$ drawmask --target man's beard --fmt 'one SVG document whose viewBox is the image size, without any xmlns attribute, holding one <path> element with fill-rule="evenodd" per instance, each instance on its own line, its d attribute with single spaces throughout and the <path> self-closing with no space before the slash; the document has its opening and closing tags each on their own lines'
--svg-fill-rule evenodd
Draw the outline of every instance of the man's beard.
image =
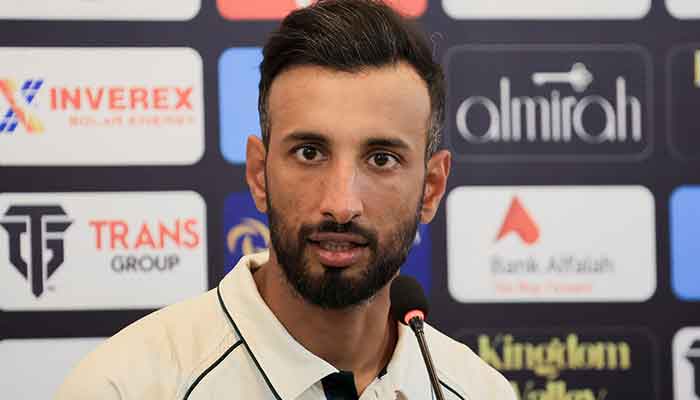
<svg viewBox="0 0 700 400">
<path fill-rule="evenodd" d="M 414 241 L 420 217 L 420 211 L 422 207 L 422 196 L 415 213 L 397 224 L 395 229 L 387 235 L 386 242 L 380 245 L 377 231 L 363 227 L 351 221 L 344 224 L 339 224 L 332 221 L 324 221 L 317 225 L 302 225 L 296 233 L 275 210 L 268 194 L 267 199 L 268 213 L 271 241 L 279 263 L 286 276 L 286 280 L 301 297 L 310 303 L 328 309 L 342 309 L 368 301 L 393 278 L 406 259 Z M 309 244 L 308 239 L 311 234 L 322 232 L 350 233 L 362 236 L 366 240 L 370 255 L 369 263 L 360 271 L 353 271 L 352 276 L 344 268 L 324 267 L 319 277 L 310 271 L 309 260 L 304 256 L 305 250 Z"/>
</svg>

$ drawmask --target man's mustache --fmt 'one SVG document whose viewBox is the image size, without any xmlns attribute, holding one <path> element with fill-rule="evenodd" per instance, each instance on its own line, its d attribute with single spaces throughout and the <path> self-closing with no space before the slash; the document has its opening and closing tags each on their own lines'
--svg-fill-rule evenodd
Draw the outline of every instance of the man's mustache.
<svg viewBox="0 0 700 400">
<path fill-rule="evenodd" d="M 368 243 L 371 248 L 376 248 L 377 238 L 377 234 L 374 230 L 362 226 L 352 221 L 342 224 L 330 220 L 326 220 L 316 225 L 303 225 L 300 229 L 300 236 L 304 241 L 313 234 L 318 233 L 348 233 L 357 235 L 363 237 Z"/>
</svg>

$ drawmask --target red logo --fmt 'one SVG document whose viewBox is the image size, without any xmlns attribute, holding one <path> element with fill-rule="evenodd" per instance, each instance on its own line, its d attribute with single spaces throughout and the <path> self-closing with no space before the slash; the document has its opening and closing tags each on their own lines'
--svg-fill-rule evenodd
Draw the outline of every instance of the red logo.
<svg viewBox="0 0 700 400">
<path fill-rule="evenodd" d="M 231 0 L 217 0 L 217 5 L 220 13 L 225 19 L 240 20 L 274 20 L 283 18 L 292 11 L 298 8 L 310 5 L 315 1 L 311 0 L 275 0 L 253 1 Z M 425 11 L 427 7 L 427 0 L 387 0 L 386 2 L 401 13 L 413 18 L 421 16 Z"/>
<path fill-rule="evenodd" d="M 538 226 L 528 212 L 524 207 L 518 197 L 514 195 L 504 221 L 497 236 L 496 241 L 500 240 L 511 232 L 515 232 L 526 244 L 531 245 L 535 243 L 539 238 L 539 230 Z"/>
</svg>

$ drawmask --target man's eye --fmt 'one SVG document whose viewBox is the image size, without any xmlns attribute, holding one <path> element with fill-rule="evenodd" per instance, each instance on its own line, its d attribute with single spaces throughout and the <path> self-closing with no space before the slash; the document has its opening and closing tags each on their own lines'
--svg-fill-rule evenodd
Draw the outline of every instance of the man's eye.
<svg viewBox="0 0 700 400">
<path fill-rule="evenodd" d="M 375 153 L 370 156 L 370 164 L 376 167 L 384 169 L 389 169 L 396 165 L 398 162 L 397 158 L 393 155 L 388 153 Z"/>
<path fill-rule="evenodd" d="M 310 146 L 302 146 L 295 150 L 295 156 L 299 159 L 303 161 L 317 161 L 321 159 L 322 155 L 320 151 L 314 147 Z"/>
</svg>

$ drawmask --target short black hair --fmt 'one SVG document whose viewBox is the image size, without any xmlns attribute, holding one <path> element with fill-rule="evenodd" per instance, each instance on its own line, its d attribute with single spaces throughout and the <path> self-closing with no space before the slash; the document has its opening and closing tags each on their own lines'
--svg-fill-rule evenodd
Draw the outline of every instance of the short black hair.
<svg viewBox="0 0 700 400">
<path fill-rule="evenodd" d="M 263 141 L 268 148 L 270 133 L 270 119 L 268 109 L 269 90 L 275 77 L 290 67 L 302 65 L 314 65 L 347 72 L 361 71 L 369 67 L 381 67 L 405 62 L 412 66 L 428 87 L 431 106 L 431 113 L 427 131 L 426 161 L 438 148 L 440 141 L 440 134 L 445 112 L 445 87 L 444 76 L 441 66 L 434 61 L 429 42 L 412 21 L 402 16 L 380 0 L 320 0 L 312 5 L 292 12 L 283 20 L 279 28 L 273 32 L 263 50 L 263 60 L 260 65 L 259 101 L 258 105 Z"/>
</svg>

